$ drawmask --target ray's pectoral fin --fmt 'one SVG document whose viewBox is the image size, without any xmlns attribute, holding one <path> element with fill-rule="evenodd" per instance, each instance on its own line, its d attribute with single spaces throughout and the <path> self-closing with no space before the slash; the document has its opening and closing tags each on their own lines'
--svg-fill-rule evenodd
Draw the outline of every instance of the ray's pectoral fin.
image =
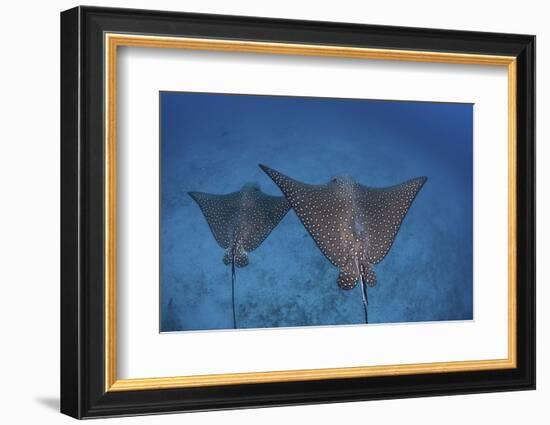
<svg viewBox="0 0 550 425">
<path fill-rule="evenodd" d="M 247 266 L 249 263 L 249 261 L 247 253 L 243 250 L 242 251 L 238 253 L 235 257 L 235 266 L 241 268 Z"/>
<path fill-rule="evenodd" d="M 340 273 L 338 277 L 338 284 L 340 288 L 345 290 L 349 290 L 353 289 L 356 285 L 357 280 L 357 276 L 354 274 L 350 274 L 343 270 L 340 270 Z"/>
<path fill-rule="evenodd" d="M 226 249 L 224 254 L 223 261 L 225 265 L 230 265 L 232 262 L 232 256 L 231 249 L 227 248 L 229 249 Z"/>
<path fill-rule="evenodd" d="M 358 266 L 354 260 L 348 262 L 344 268 L 340 269 L 340 273 L 338 277 L 338 284 L 341 289 L 350 290 L 354 288 L 361 277 L 364 283 L 371 287 L 375 286 L 377 278 L 372 266 L 369 264 L 363 264 Z"/>
<path fill-rule="evenodd" d="M 232 262 L 234 257 L 235 266 L 240 268 L 245 267 L 249 264 L 248 254 L 242 247 L 238 247 L 233 251 L 232 247 L 225 250 L 223 261 L 225 265 L 230 265 Z M 234 256 L 233 254 L 234 251 Z"/>
<path fill-rule="evenodd" d="M 370 287 L 372 287 L 376 285 L 377 279 L 376 275 L 371 264 L 367 264 L 363 266 L 361 274 L 364 282 Z"/>
<path fill-rule="evenodd" d="M 351 261 L 346 264 L 346 266 L 340 269 L 340 273 L 338 277 L 338 284 L 340 288 L 345 290 L 349 290 L 353 289 L 356 285 L 357 281 L 359 280 L 359 276 L 357 268 L 354 263 Z"/>
</svg>

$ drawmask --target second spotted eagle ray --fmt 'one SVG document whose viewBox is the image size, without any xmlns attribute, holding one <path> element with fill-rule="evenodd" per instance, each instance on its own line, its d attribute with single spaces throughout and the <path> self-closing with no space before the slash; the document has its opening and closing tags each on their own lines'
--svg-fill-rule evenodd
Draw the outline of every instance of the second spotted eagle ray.
<svg viewBox="0 0 550 425">
<path fill-rule="evenodd" d="M 381 261 L 389 251 L 395 239 L 402 222 L 416 196 L 426 181 L 427 177 L 418 177 L 394 186 L 383 188 L 371 188 L 358 183 L 348 176 L 335 176 L 327 184 L 315 185 L 302 183 L 264 165 L 259 164 L 261 168 L 280 188 L 306 229 L 327 259 L 339 269 L 338 284 L 342 289 L 351 290 L 360 282 L 366 323 L 368 323 L 368 305 L 367 286 L 375 286 L 377 278 L 372 266 Z"/>
<path fill-rule="evenodd" d="M 235 267 L 245 267 L 249 264 L 248 253 L 258 248 L 261 244 L 289 211 L 290 207 L 284 196 L 271 196 L 263 193 L 258 184 L 245 184 L 239 191 L 223 195 L 211 194 L 200 192 L 189 192 L 190 196 L 196 201 L 208 223 L 215 239 L 220 246 L 225 249 L 223 260 L 224 264 L 232 266 L 232 294 L 234 327 L 237 327 L 235 308 Z"/>
</svg>

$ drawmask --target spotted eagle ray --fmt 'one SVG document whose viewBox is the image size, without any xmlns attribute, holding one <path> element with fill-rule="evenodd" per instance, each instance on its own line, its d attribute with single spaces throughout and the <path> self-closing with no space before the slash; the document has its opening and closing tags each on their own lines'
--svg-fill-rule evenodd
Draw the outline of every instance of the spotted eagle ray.
<svg viewBox="0 0 550 425">
<path fill-rule="evenodd" d="M 287 199 L 304 226 L 326 258 L 339 269 L 338 284 L 343 290 L 352 290 L 360 280 L 366 324 L 368 321 L 368 303 L 367 286 L 374 286 L 377 279 L 373 267 L 387 255 L 395 239 L 402 222 L 416 196 L 426 181 L 427 177 L 418 177 L 394 186 L 383 188 L 373 188 L 362 185 L 345 175 L 333 177 L 327 184 L 313 185 L 302 183 L 264 165 L 259 164 L 263 171 L 275 182 Z"/>
<path fill-rule="evenodd" d="M 232 278 L 233 327 L 237 328 L 235 305 L 235 266 L 240 268 L 249 265 L 248 254 L 258 248 L 261 244 L 289 211 L 290 207 L 288 201 L 282 196 L 271 196 L 263 193 L 258 184 L 245 184 L 239 191 L 223 195 L 209 194 L 201 192 L 189 192 L 190 196 L 197 202 L 205 218 L 216 241 L 225 250 L 223 261 L 226 265 L 231 264 Z"/>
</svg>

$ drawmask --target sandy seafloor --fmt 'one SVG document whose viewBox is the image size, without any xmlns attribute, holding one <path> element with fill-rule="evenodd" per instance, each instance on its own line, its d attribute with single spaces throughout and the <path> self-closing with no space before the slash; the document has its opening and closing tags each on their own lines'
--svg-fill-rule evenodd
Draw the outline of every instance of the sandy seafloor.
<svg viewBox="0 0 550 425">
<path fill-rule="evenodd" d="M 279 190 L 256 164 L 263 163 L 295 179 L 314 184 L 326 183 L 333 175 L 348 174 L 361 184 L 376 187 L 390 186 L 417 176 L 427 176 L 428 180 L 414 202 L 388 255 L 374 269 L 378 278 L 377 286 L 369 289 L 369 323 L 382 323 L 455 320 L 471 320 L 473 316 L 472 130 L 474 106 L 469 104 L 328 99 L 161 92 L 161 205 L 160 254 L 161 332 L 232 328 L 231 269 L 222 263 L 223 249 L 218 246 L 198 206 L 188 195 L 188 190 L 222 194 L 240 189 L 245 182 L 257 182 L 266 193 L 280 195 Z M 355 324 L 365 323 L 359 284 L 351 291 L 340 290 L 336 282 L 338 270 L 329 263 L 291 210 L 259 248 L 249 254 L 250 266 L 237 270 L 236 291 L 237 317 L 239 328 L 252 328 Z"/>
</svg>

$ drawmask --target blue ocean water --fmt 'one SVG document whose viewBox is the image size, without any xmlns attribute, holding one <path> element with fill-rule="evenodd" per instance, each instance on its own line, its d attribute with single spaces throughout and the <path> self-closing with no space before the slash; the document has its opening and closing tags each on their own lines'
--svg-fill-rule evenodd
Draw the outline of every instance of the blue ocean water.
<svg viewBox="0 0 550 425">
<path fill-rule="evenodd" d="M 174 92 L 161 92 L 161 206 L 160 251 L 161 331 L 203 330 L 233 328 L 231 288 L 231 268 L 222 264 L 224 250 L 218 246 L 200 209 L 186 192 L 193 191 L 223 194 L 239 190 L 245 182 L 256 182 L 268 194 L 281 195 L 279 189 L 257 166 L 262 163 L 304 183 L 321 184 L 338 174 L 348 174 L 361 184 L 373 187 L 391 186 L 417 176 L 427 176 L 428 180 L 413 203 L 386 258 L 374 268 L 378 279 L 376 287 L 369 288 L 369 324 L 473 319 L 473 163 L 473 104 L 240 95 Z M 339 271 L 329 263 L 291 210 L 258 249 L 249 254 L 250 265 L 236 271 L 236 314 L 239 328 L 253 328 L 351 324 L 365 323 L 360 285 L 349 291 L 340 290 L 336 282 Z"/>
</svg>

